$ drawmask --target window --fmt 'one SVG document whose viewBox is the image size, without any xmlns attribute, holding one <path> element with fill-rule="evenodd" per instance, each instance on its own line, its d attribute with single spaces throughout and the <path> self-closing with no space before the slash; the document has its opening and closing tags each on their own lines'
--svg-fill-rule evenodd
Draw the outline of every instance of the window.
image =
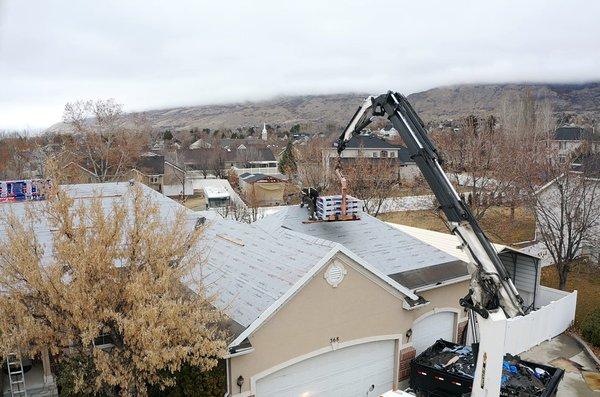
<svg viewBox="0 0 600 397">
<path fill-rule="evenodd" d="M 377 158 L 379 157 L 379 153 L 377 152 L 373 152 L 372 155 L 372 157 Z"/>
<path fill-rule="evenodd" d="M 149 177 L 150 183 L 155 184 L 161 183 L 160 182 L 160 176 L 151 176 Z"/>
<path fill-rule="evenodd" d="M 392 151 L 389 152 L 389 157 L 392 158 L 394 158 L 396 154 L 396 152 Z"/>
<path fill-rule="evenodd" d="M 561 150 L 565 150 L 566 148 L 566 142 L 561 141 L 560 143 L 559 141 L 559 149 Z"/>
<path fill-rule="evenodd" d="M 384 150 L 382 150 L 381 153 L 381 157 L 383 158 L 387 158 L 388 156 L 388 152 Z"/>
<path fill-rule="evenodd" d="M 93 343 L 94 347 L 101 348 L 99 349 L 104 349 L 109 348 L 114 346 L 114 341 L 111 335 L 109 330 L 107 328 L 103 328 L 99 336 L 94 339 Z"/>
</svg>

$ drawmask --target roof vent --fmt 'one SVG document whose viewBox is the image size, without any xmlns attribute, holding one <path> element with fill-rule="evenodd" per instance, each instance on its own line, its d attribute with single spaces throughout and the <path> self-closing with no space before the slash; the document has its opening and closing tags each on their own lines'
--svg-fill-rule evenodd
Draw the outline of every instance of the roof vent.
<svg viewBox="0 0 600 397">
<path fill-rule="evenodd" d="M 198 229 L 203 226 L 206 222 L 206 217 L 202 216 L 196 220 L 195 227 L 193 228 Z"/>
</svg>

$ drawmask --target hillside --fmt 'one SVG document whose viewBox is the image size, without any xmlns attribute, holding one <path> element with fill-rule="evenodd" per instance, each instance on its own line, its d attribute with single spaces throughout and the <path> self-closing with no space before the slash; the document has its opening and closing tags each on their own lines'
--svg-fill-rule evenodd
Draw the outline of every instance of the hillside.
<svg viewBox="0 0 600 397">
<path fill-rule="evenodd" d="M 582 84 L 495 84 L 461 85 L 436 88 L 409 95 L 410 101 L 425 120 L 435 120 L 462 116 L 470 113 L 479 114 L 491 113 L 499 106 L 506 95 L 517 94 L 529 89 L 536 98 L 549 101 L 554 111 L 560 114 L 573 113 L 597 118 L 600 114 L 600 82 Z"/>
<path fill-rule="evenodd" d="M 330 123 L 340 126 L 345 125 L 366 94 L 337 94 L 335 95 L 320 95 L 281 97 L 266 101 L 241 103 L 222 105 L 208 105 L 155 110 L 145 112 L 152 125 L 158 129 L 189 130 L 195 127 L 199 129 L 206 128 L 216 129 L 225 128 L 234 129 L 238 127 L 261 126 L 263 122 L 274 126 L 278 125 L 286 129 L 297 123 L 311 126 L 311 129 L 321 129 Z M 600 82 L 581 84 L 483 84 L 440 87 L 409 95 L 409 99 L 425 121 L 435 121 L 448 118 L 454 118 L 472 113 L 477 114 L 488 114 L 498 107 L 505 95 L 530 90 L 537 98 L 549 100 L 556 113 L 572 113 L 594 118 L 600 117 Z M 47 130 L 54 132 L 65 128 L 61 123 L 57 123 Z"/>
</svg>

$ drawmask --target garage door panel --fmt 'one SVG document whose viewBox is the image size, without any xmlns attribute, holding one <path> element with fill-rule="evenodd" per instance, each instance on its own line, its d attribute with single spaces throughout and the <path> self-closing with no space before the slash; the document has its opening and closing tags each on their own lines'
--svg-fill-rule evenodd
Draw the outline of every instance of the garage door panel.
<svg viewBox="0 0 600 397">
<path fill-rule="evenodd" d="M 412 330 L 412 343 L 417 355 L 435 343 L 439 339 L 443 339 L 448 341 L 452 341 L 454 336 L 455 322 L 455 313 L 451 312 L 441 312 L 426 317 L 413 325 Z"/>
<path fill-rule="evenodd" d="M 392 388 L 394 375 L 395 349 L 395 341 L 381 341 L 352 346 L 322 354 L 295 364 L 280 370 L 257 381 L 257 397 L 282 396 L 286 397 L 331 396 L 376 396 Z M 371 385 L 375 385 L 374 391 L 367 393 Z"/>
</svg>

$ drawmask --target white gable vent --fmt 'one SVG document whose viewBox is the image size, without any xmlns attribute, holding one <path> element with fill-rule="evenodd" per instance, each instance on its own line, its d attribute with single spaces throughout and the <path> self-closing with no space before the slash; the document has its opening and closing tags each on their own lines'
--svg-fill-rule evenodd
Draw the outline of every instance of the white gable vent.
<svg viewBox="0 0 600 397">
<path fill-rule="evenodd" d="M 342 282 L 344 278 L 347 273 L 347 271 L 342 264 L 338 263 L 332 263 L 326 271 L 324 276 L 326 280 L 331 286 L 335 288 Z"/>
</svg>

